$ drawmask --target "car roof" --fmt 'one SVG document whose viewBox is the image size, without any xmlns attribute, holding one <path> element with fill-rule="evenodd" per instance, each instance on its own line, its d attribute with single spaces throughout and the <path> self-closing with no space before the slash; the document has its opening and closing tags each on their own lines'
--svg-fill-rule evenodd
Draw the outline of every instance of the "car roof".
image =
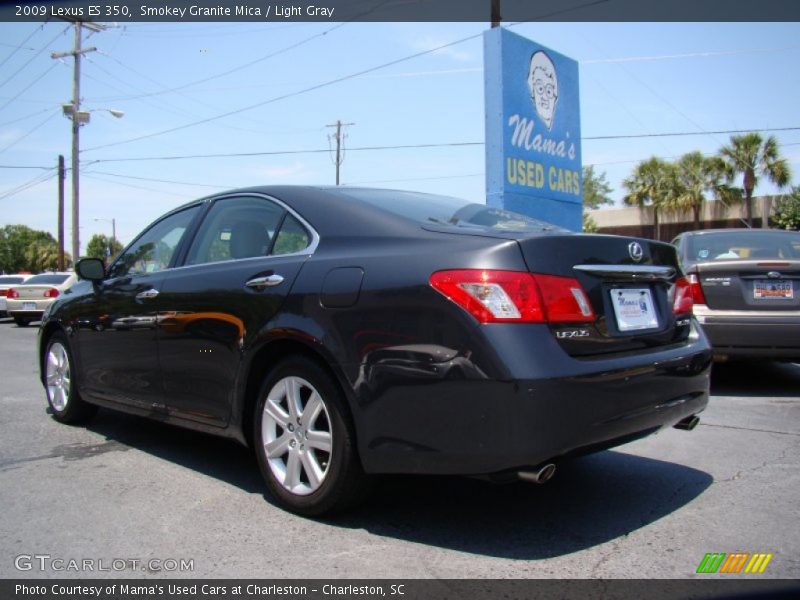
<svg viewBox="0 0 800 600">
<path fill-rule="evenodd" d="M 765 228 L 720 228 L 716 229 L 709 229 L 683 232 L 679 235 L 703 235 L 725 233 L 743 234 L 748 235 L 759 233 L 773 233 L 777 235 L 794 234 L 796 235 L 800 232 L 779 229 Z"/>
<path fill-rule="evenodd" d="M 229 196 L 245 194 L 258 194 L 272 197 L 282 202 L 294 210 L 322 236 L 332 238 L 344 235 L 348 237 L 369 237 L 379 234 L 383 236 L 393 235 L 402 236 L 416 233 L 420 235 L 420 224 L 403 218 L 369 203 L 360 200 L 347 194 L 347 190 L 352 190 L 409 193 L 409 190 L 397 190 L 363 187 L 315 185 L 267 185 L 234 189 L 210 195 L 184 205 L 166 214 L 171 214 L 191 206 Z"/>
</svg>

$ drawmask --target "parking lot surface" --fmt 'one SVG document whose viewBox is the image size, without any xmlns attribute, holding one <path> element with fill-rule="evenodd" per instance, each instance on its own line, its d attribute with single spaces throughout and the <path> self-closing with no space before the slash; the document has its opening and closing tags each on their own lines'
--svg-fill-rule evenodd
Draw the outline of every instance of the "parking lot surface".
<svg viewBox="0 0 800 600">
<path fill-rule="evenodd" d="M 707 552 L 773 553 L 764 574 L 727 577 L 797 578 L 800 574 L 800 366 L 774 363 L 728 363 L 714 366 L 711 401 L 694 432 L 667 430 L 649 438 L 562 465 L 547 485 L 517 484 L 498 486 L 471 479 L 411 476 L 384 478 L 366 505 L 338 517 L 320 521 L 296 517 L 277 508 L 266 495 L 256 464 L 248 450 L 228 441 L 103 409 L 87 428 L 59 425 L 45 411 L 46 403 L 36 366 L 36 327 L 20 328 L 3 318 L 0 329 L 0 578 L 78 577 L 395 578 L 664 578 L 725 577 L 694 573 Z M 69 569 L 71 559 L 83 565 L 79 571 Z"/>
</svg>

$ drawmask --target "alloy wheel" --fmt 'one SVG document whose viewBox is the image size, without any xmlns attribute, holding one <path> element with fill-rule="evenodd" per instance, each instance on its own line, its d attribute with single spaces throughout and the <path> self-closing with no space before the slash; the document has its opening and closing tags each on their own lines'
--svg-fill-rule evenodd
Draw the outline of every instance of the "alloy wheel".
<svg viewBox="0 0 800 600">
<path fill-rule="evenodd" d="M 49 348 L 46 360 L 46 382 L 48 397 L 53 408 L 57 411 L 61 412 L 65 410 L 69 401 L 71 378 L 71 372 L 68 354 L 65 347 L 59 342 L 54 342 Z"/>
<path fill-rule="evenodd" d="M 325 401 L 315 387 L 305 379 L 295 376 L 289 376 L 281 379 L 271 388 L 264 403 L 261 426 L 265 454 L 271 473 L 284 489 L 296 495 L 308 495 L 318 490 L 323 483 L 329 471 L 333 446 L 331 421 Z"/>
</svg>

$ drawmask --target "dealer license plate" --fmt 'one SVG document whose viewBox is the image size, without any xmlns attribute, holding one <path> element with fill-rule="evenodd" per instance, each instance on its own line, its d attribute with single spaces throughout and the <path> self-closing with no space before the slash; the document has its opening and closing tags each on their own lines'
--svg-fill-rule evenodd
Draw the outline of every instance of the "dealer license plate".
<svg viewBox="0 0 800 600">
<path fill-rule="evenodd" d="M 619 331 L 624 332 L 657 328 L 659 325 L 650 288 L 612 288 L 611 293 L 611 299 Z"/>
<path fill-rule="evenodd" d="M 794 293 L 792 281 L 755 280 L 754 285 L 754 299 L 758 300 L 781 299 L 794 299 Z"/>
<path fill-rule="evenodd" d="M 36 303 L 34 302 L 24 302 L 22 306 L 24 311 L 31 311 L 36 310 Z"/>
</svg>

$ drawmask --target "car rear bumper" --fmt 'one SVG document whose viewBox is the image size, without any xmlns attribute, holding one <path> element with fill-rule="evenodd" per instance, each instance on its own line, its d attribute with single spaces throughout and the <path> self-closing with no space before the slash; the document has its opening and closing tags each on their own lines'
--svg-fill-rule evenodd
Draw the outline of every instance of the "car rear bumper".
<svg viewBox="0 0 800 600">
<path fill-rule="evenodd" d="M 773 312 L 759 311 L 718 311 L 702 306 L 695 306 L 696 315 L 712 345 L 715 354 L 719 355 L 742 356 L 792 360 L 800 360 L 800 311 Z"/>
<path fill-rule="evenodd" d="M 680 347 L 616 359 L 581 361 L 583 373 L 528 379 L 494 380 L 440 380 L 404 387 L 392 386 L 364 412 L 359 445 L 365 470 L 372 473 L 491 474 L 538 465 L 565 456 L 595 451 L 625 443 L 652 433 L 702 411 L 708 403 L 709 374 L 712 355 L 705 337 L 700 334 L 693 341 Z"/>
</svg>

